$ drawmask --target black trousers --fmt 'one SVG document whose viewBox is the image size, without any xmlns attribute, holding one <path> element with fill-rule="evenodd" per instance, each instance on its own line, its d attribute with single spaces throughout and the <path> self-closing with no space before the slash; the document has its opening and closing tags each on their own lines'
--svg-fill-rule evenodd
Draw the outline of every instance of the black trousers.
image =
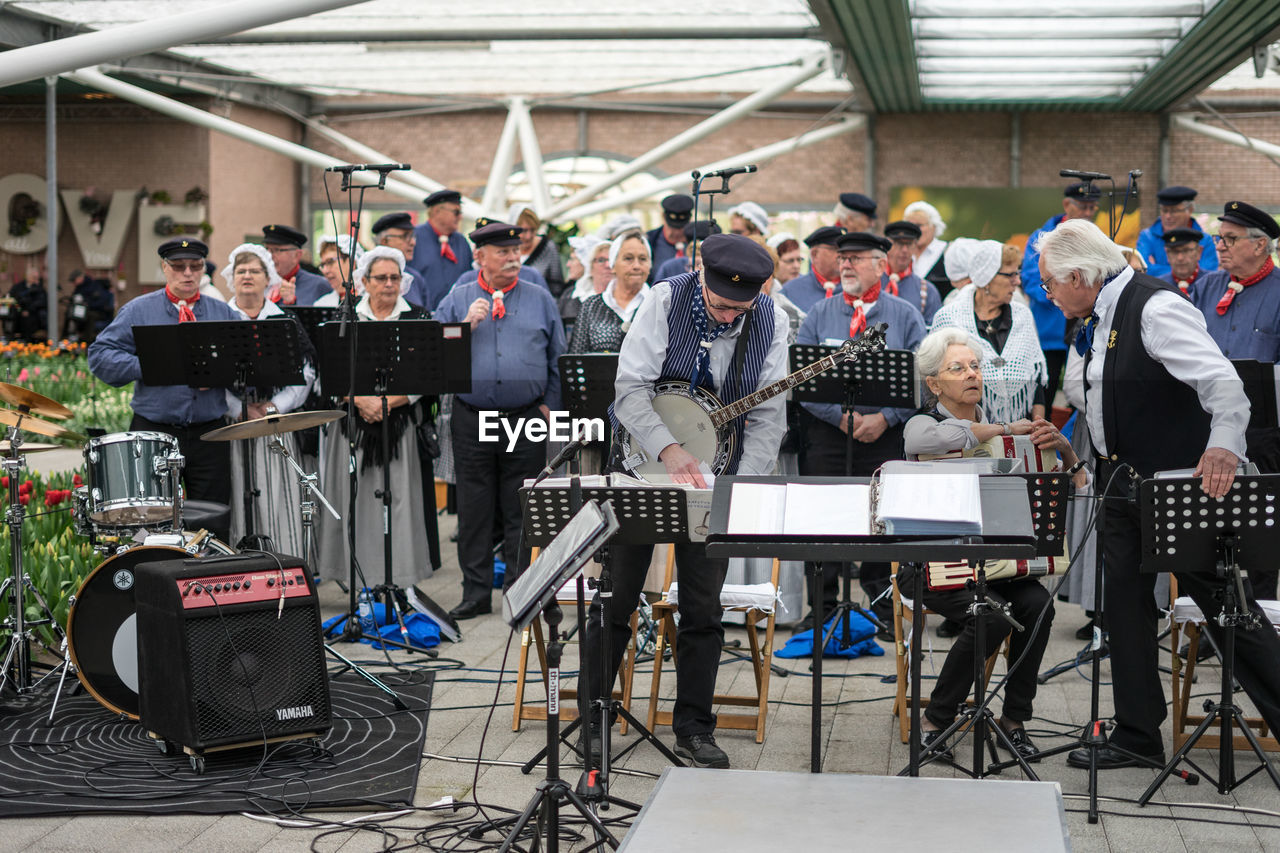
<svg viewBox="0 0 1280 853">
<path fill-rule="evenodd" d="M 1011 633 L 1009 662 L 1013 664 L 1026 652 L 1026 656 L 1009 677 L 1005 689 L 1002 716 L 1009 721 L 1025 722 L 1031 719 L 1039 669 L 1048 642 L 1054 611 L 1051 603 L 1037 632 L 1031 633 L 1041 609 L 1052 600 L 1049 591 L 1038 581 L 1031 578 L 993 583 L 989 591 L 1009 602 L 1013 616 L 1026 630 Z M 932 591 L 926 588 L 923 598 L 924 605 L 946 618 L 961 623 L 963 628 L 947 655 L 923 714 L 935 725 L 942 729 L 950 724 L 965 701 L 973 692 L 973 659 L 976 646 L 977 619 L 967 611 L 973 599 L 969 590 Z M 981 651 L 983 661 L 996 652 L 1013 629 L 1001 616 L 987 612 L 983 617 L 985 646 Z M 916 567 L 906 566 L 899 576 L 900 589 L 911 590 Z"/>
<path fill-rule="evenodd" d="M 709 733 L 715 729 L 717 717 L 712 711 L 714 691 L 724 633 L 720 595 L 728 567 L 728 560 L 707 558 L 705 543 L 685 543 L 674 546 L 679 585 L 678 604 L 679 619 L 675 656 L 677 687 L 672 728 L 678 737 Z M 610 650 L 606 677 L 612 689 L 630 634 L 630 616 L 636 610 L 653 551 L 653 545 L 610 545 L 613 593 L 609 616 Z M 591 604 L 586 636 L 589 661 L 586 681 L 591 699 L 602 695 L 599 665 L 595 657 L 600 638 L 600 600 L 597 594 Z"/>
<path fill-rule="evenodd" d="M 506 433 L 499 427 L 500 441 L 479 442 L 479 414 L 455 400 L 451 422 L 456 481 L 458 528 L 457 551 L 463 578 L 463 601 L 490 601 L 493 581 L 493 539 L 495 506 L 504 537 L 503 548 L 508 580 L 513 580 L 528 561 L 528 549 L 520 549 L 522 514 L 518 492 L 525 479 L 535 477 L 545 464 L 545 444 L 526 439 L 522 433 L 513 449 L 508 453 Z M 512 418 L 537 416 L 537 407 L 531 406 L 525 410 L 512 413 Z"/>
<path fill-rule="evenodd" d="M 1164 750 L 1160 727 L 1168 712 L 1157 657 L 1158 608 L 1154 599 L 1155 573 L 1141 573 L 1141 517 L 1138 505 L 1108 500 L 1103 533 L 1104 571 L 1104 625 L 1109 634 L 1115 726 L 1110 740 L 1118 746 L 1143 755 L 1153 755 Z M 1250 631 L 1235 629 L 1235 676 L 1272 730 L 1280 730 L 1280 639 L 1263 616 L 1263 628 Z M 1180 593 L 1192 596 L 1207 618 L 1206 628 L 1221 649 L 1223 633 L 1213 620 L 1223 607 L 1215 595 L 1222 586 L 1212 575 L 1198 572 L 1176 572 Z M 1248 579 L 1244 584 L 1249 610 L 1261 614 Z M 1100 462 L 1097 482 L 1106 483 L 1110 477 L 1112 465 Z"/>
<path fill-rule="evenodd" d="M 209 501 L 229 506 L 231 489 L 230 472 L 230 443 L 223 441 L 202 441 L 200 435 L 224 425 L 222 420 L 190 425 L 186 427 L 155 422 L 135 413 L 130 424 L 130 431 L 149 431 L 165 433 L 176 438 L 185 461 L 182 480 L 186 499 Z M 229 529 L 210 529 L 214 536 L 225 543 L 230 539 Z"/>
<path fill-rule="evenodd" d="M 846 433 L 802 410 L 800 415 L 803 426 L 803 450 L 800 469 L 803 476 L 843 476 L 846 472 Z M 852 476 L 870 476 L 883 462 L 904 459 L 903 438 L 904 423 L 888 428 L 875 443 L 852 442 Z M 891 566 L 889 562 L 862 562 L 859 572 L 860 585 L 869 598 L 875 598 L 888 588 Z M 824 613 L 829 614 L 838 602 L 841 577 L 841 563 L 824 563 L 822 596 Z M 813 607 L 813 585 L 808 583 L 809 605 Z M 805 572 L 812 573 L 814 564 L 807 563 Z"/>
<path fill-rule="evenodd" d="M 1067 359 L 1067 350 L 1043 350 L 1048 370 L 1048 379 L 1045 386 L 1045 393 L 1046 419 L 1050 416 L 1052 410 L 1054 398 L 1060 386 Z"/>
</svg>

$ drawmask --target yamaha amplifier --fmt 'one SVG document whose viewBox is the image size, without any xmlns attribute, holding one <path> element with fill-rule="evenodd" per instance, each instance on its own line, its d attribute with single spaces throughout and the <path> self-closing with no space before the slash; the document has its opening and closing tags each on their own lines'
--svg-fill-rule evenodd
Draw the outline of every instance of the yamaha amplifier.
<svg viewBox="0 0 1280 853">
<path fill-rule="evenodd" d="M 136 568 L 136 586 L 140 722 L 153 734 L 195 751 L 267 741 L 318 736 L 331 727 L 331 709 L 317 597 L 306 563 L 295 557 L 256 553 L 201 559 L 176 559 L 143 563 Z"/>
</svg>

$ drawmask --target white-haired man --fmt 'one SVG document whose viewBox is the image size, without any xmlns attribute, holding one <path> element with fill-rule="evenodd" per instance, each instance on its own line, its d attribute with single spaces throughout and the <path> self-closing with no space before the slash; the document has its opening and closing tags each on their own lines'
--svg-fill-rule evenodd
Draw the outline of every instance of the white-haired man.
<svg viewBox="0 0 1280 853">
<path fill-rule="evenodd" d="M 1114 243 L 1089 220 L 1065 221 L 1036 241 L 1043 291 L 1067 318 L 1090 318 L 1075 345 L 1085 356 L 1086 421 L 1098 457 L 1097 482 L 1116 496 L 1132 474 L 1149 479 L 1159 470 L 1193 468 L 1209 497 L 1225 496 L 1245 455 L 1244 433 L 1250 406 L 1235 371 L 1208 334 L 1202 314 L 1172 285 L 1132 269 Z M 1140 511 L 1135 502 L 1107 501 L 1102 543 L 1105 560 L 1104 617 L 1110 636 L 1115 727 L 1097 761 L 1101 769 L 1164 763 L 1160 726 L 1167 712 L 1157 665 L 1157 610 L 1154 599 L 1155 574 L 1142 573 Z M 1271 727 L 1280 726 L 1280 638 L 1271 630 L 1237 632 L 1237 677 Z M 1194 571 L 1177 574 L 1181 590 L 1191 595 L 1203 610 L 1210 633 L 1220 645 L 1222 634 L 1214 619 L 1223 605 L 1215 596 L 1216 585 Z M 1067 763 L 1088 768 L 1088 749 L 1072 751 Z M 1259 611 L 1246 580 L 1246 598 L 1250 610 Z"/>
</svg>

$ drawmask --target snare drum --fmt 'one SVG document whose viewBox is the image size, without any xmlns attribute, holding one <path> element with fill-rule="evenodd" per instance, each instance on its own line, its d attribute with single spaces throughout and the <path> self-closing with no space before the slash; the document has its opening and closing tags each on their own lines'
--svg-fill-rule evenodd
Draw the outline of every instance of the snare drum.
<svg viewBox="0 0 1280 853">
<path fill-rule="evenodd" d="M 172 436 L 157 432 L 124 432 L 89 439 L 84 449 L 88 490 L 88 513 L 92 523 L 107 527 L 133 527 L 157 525 L 171 519 L 175 497 L 168 471 L 162 460 L 179 451 L 178 441 Z"/>
<path fill-rule="evenodd" d="M 140 706 L 137 655 L 136 608 L 134 597 L 134 571 L 138 565 L 153 561 L 234 554 L 235 550 L 206 534 L 195 542 L 193 533 L 185 533 L 186 547 L 145 545 L 128 548 L 98 565 L 85 579 L 72 600 L 67 625 L 68 648 L 79 679 L 93 697 L 114 713 L 137 719 Z"/>
</svg>

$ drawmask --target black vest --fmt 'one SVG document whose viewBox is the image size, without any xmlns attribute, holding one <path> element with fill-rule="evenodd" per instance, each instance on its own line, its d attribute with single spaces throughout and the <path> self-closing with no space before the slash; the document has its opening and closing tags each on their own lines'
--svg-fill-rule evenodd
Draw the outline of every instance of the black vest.
<svg viewBox="0 0 1280 853">
<path fill-rule="evenodd" d="M 1109 459 L 1129 463 L 1145 479 L 1159 470 L 1195 467 L 1205 450 L 1210 430 L 1210 416 L 1203 409 L 1193 388 L 1173 377 L 1163 365 L 1149 356 L 1142 342 L 1141 322 L 1144 305 L 1161 289 L 1182 296 L 1174 285 L 1136 271 L 1117 301 L 1105 352 L 1102 386 L 1102 408 L 1105 442 Z"/>
</svg>

